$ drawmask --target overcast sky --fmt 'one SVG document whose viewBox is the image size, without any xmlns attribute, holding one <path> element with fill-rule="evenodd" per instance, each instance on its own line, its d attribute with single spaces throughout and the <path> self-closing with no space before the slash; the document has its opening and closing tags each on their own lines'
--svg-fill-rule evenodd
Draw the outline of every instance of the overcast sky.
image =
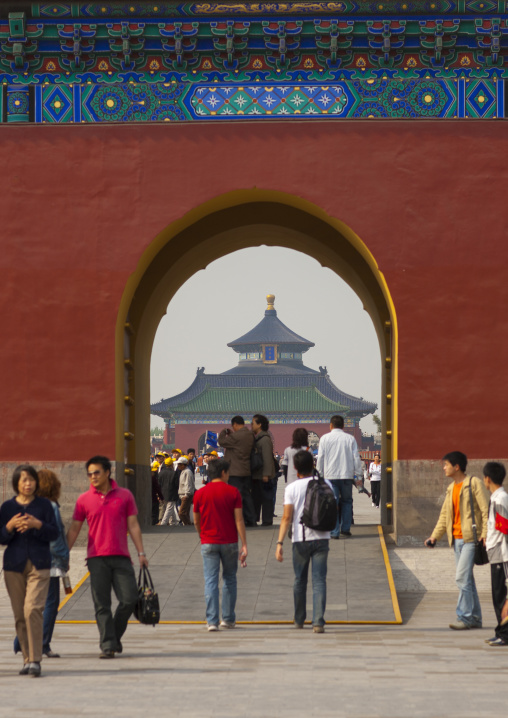
<svg viewBox="0 0 508 718">
<path fill-rule="evenodd" d="M 376 403 L 380 406 L 381 388 L 381 364 L 378 340 L 371 320 L 358 297 L 340 277 L 305 254 L 284 248 L 263 246 L 239 251 L 217 260 L 188 280 L 175 295 L 159 325 L 153 348 L 151 367 L 151 403 L 157 402 L 184 391 L 193 381 L 198 367 L 204 366 L 206 373 L 221 373 L 238 364 L 238 354 L 226 345 L 253 328 L 264 316 L 267 294 L 275 294 L 275 307 L 279 319 L 293 331 L 317 345 L 303 355 L 304 364 L 316 370 L 321 366 L 326 366 L 333 383 L 343 391 Z M 376 427 L 369 415 L 360 423 L 363 432 L 372 433 Z M 163 426 L 163 419 L 152 416 L 152 427 Z M 183 342 L 177 342 L 178 336 L 188 338 Z"/>
</svg>

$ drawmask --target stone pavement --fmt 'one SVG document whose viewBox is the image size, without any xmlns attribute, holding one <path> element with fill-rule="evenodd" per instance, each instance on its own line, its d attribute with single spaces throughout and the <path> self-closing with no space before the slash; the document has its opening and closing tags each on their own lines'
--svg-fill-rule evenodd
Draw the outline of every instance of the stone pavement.
<svg viewBox="0 0 508 718">
<path fill-rule="evenodd" d="M 312 716 L 333 717 L 469 718 L 506 713 L 508 650 L 486 646 L 483 639 L 492 635 L 493 613 L 488 593 L 481 591 L 485 629 L 456 633 L 447 628 L 454 617 L 453 558 L 449 549 L 389 548 L 404 625 L 328 625 L 324 635 L 314 635 L 309 627 L 300 632 L 287 625 L 240 625 L 234 630 L 209 634 L 202 625 L 185 624 L 152 626 L 130 625 L 124 641 L 124 654 L 111 661 L 98 661 L 97 630 L 94 624 L 57 624 L 52 646 L 63 658 L 43 661 L 43 677 L 37 680 L 16 675 L 21 661 L 12 655 L 13 620 L 4 590 L 0 595 L 0 717 L 17 718 L 51 716 L 94 716 L 106 713 L 117 718 L 155 714 L 232 717 Z M 335 552 L 352 552 L 359 535 L 365 535 L 376 513 L 364 496 L 355 497 L 356 537 L 331 548 Z M 377 587 L 368 587 L 373 568 L 364 569 L 363 601 L 374 609 L 378 601 Z M 284 577 L 278 583 L 280 607 L 284 602 L 290 615 L 291 589 Z M 488 586 L 488 567 L 477 570 L 482 589 Z M 195 603 L 199 579 L 187 591 L 188 602 Z M 260 543 L 267 542 L 270 531 L 259 531 Z M 239 575 L 257 567 L 254 554 L 251 565 Z M 75 563 L 80 550 L 72 554 Z"/>
</svg>

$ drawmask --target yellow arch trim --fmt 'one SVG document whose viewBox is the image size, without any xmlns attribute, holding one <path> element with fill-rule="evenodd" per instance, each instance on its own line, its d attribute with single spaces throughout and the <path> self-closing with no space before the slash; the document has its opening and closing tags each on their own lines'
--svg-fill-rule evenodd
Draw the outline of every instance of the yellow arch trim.
<svg viewBox="0 0 508 718">
<path fill-rule="evenodd" d="M 123 461 L 123 426 L 120 426 L 123 415 L 124 378 L 123 355 L 125 322 L 135 293 L 145 273 L 160 252 L 173 238 L 199 221 L 219 211 L 246 204 L 265 202 L 280 204 L 295 208 L 326 223 L 346 239 L 363 259 L 371 270 L 380 288 L 390 315 L 392 338 L 392 405 L 391 409 L 392 429 L 392 460 L 396 462 L 398 453 L 398 403 L 397 399 L 398 381 L 398 328 L 395 307 L 386 280 L 370 250 L 355 232 L 347 225 L 337 218 L 329 215 L 320 207 L 302 198 L 282 192 L 271 190 L 253 188 L 237 190 L 217 196 L 193 209 L 171 223 L 158 234 L 142 254 L 135 270 L 128 280 L 120 303 L 116 328 L 116 360 L 117 460 Z"/>
</svg>

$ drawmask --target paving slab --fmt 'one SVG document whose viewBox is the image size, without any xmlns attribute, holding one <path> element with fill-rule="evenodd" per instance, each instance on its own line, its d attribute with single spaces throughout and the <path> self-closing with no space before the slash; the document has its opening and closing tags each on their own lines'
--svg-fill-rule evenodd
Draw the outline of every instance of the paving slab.
<svg viewBox="0 0 508 718">
<path fill-rule="evenodd" d="M 356 523 L 352 530 L 354 537 L 331 541 L 328 561 L 326 621 L 397 621 L 397 614 L 386 568 L 380 535 L 371 513 L 364 511 L 370 504 L 364 500 L 357 507 Z M 191 622 L 204 621 L 204 583 L 199 538 L 193 526 L 185 527 L 154 526 L 144 532 L 144 545 L 150 564 L 150 571 L 159 597 L 162 621 Z M 238 570 L 238 596 L 236 609 L 238 622 L 293 622 L 293 574 L 290 539 L 285 541 L 285 559 L 281 564 L 275 560 L 275 552 L 279 529 L 278 522 L 272 527 L 247 528 L 248 555 L 247 568 Z M 87 579 L 59 611 L 58 621 L 94 621 L 94 614 L 89 579 Z M 311 619 L 312 605 L 311 579 L 309 574 L 308 603 L 308 619 Z M 133 560 L 137 566 L 135 547 L 130 543 Z"/>
</svg>

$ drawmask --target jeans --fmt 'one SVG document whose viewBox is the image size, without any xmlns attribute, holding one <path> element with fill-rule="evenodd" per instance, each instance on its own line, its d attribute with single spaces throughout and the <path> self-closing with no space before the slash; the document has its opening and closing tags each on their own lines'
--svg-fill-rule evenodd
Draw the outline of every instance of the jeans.
<svg viewBox="0 0 508 718">
<path fill-rule="evenodd" d="M 252 495 L 252 480 L 250 476 L 231 476 L 230 474 L 228 483 L 239 490 L 242 498 L 242 505 L 244 521 L 247 526 L 256 524 L 256 517 Z"/>
<path fill-rule="evenodd" d="M 235 610 L 237 591 L 238 543 L 228 544 L 201 544 L 201 550 L 203 561 L 205 588 L 206 616 L 208 625 L 219 625 L 219 579 L 220 565 L 222 562 L 223 574 L 222 603 L 222 620 L 233 623 L 236 621 Z"/>
<path fill-rule="evenodd" d="M 338 537 L 341 531 L 350 531 L 353 515 L 353 479 L 330 479 L 339 510 L 336 527 L 331 533 L 331 536 Z"/>
<path fill-rule="evenodd" d="M 372 501 L 375 505 L 377 507 L 379 507 L 380 501 L 380 491 L 381 485 L 380 487 L 381 482 L 379 481 L 371 481 L 371 485 Z"/>
<path fill-rule="evenodd" d="M 136 604 L 138 596 L 137 584 L 130 558 L 123 556 L 99 556 L 88 559 L 87 563 L 90 574 L 91 589 L 95 610 L 95 615 L 100 636 L 100 644 L 101 650 L 116 650 L 121 647 L 120 640 L 126 630 L 128 622 Z M 111 610 L 111 591 L 112 587 L 119 602 L 113 617 Z"/>
<path fill-rule="evenodd" d="M 480 604 L 473 573 L 475 546 L 474 542 L 465 543 L 463 539 L 454 539 L 454 547 L 456 567 L 456 584 L 459 590 L 459 596 L 457 604 L 456 612 L 458 620 L 470 627 L 481 627 L 482 623 L 482 617 Z"/>
<path fill-rule="evenodd" d="M 306 618 L 306 598 L 309 564 L 312 560 L 313 609 L 313 618 L 312 622 L 314 626 L 325 626 L 324 616 L 326 605 L 326 588 L 327 560 L 329 548 L 329 543 L 328 539 L 293 542 L 293 566 L 295 575 L 294 588 L 294 622 L 298 625 L 303 625 Z"/>
</svg>

